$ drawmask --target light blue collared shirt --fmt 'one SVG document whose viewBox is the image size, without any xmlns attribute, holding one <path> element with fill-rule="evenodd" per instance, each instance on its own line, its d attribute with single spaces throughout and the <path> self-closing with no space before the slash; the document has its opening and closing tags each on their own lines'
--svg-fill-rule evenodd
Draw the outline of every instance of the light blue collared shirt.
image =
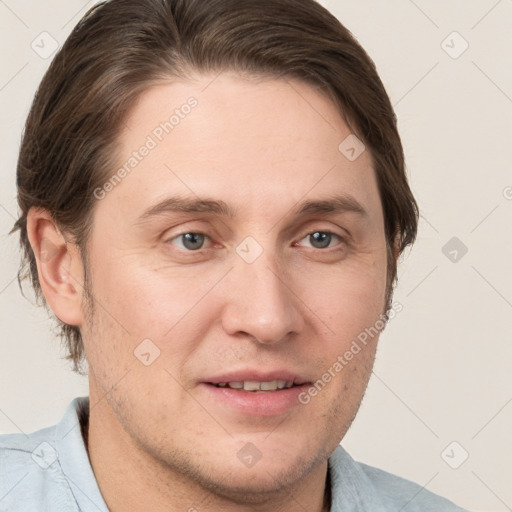
<svg viewBox="0 0 512 512">
<path fill-rule="evenodd" d="M 109 512 L 94 476 L 80 428 L 79 413 L 88 414 L 88 397 L 78 397 L 71 402 L 61 420 L 57 425 L 40 430 L 28 435 L 16 433 L 0 435 L 0 512 Z M 374 512 L 466 512 L 451 502 L 430 492 L 414 483 L 373 467 L 354 461 L 342 447 L 338 446 L 329 459 L 329 468 L 332 501 L 331 512 L 365 511 Z"/>
</svg>

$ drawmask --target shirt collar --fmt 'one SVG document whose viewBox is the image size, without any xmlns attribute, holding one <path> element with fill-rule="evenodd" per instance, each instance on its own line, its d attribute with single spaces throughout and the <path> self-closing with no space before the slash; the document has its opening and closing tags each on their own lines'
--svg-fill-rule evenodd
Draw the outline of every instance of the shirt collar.
<svg viewBox="0 0 512 512">
<path fill-rule="evenodd" d="M 380 512 L 385 510 L 377 497 L 375 489 L 372 483 L 361 467 L 344 449 L 341 445 L 338 445 L 328 461 L 328 466 L 330 474 L 331 490 L 331 512 L 354 512 L 365 511 Z"/>
<path fill-rule="evenodd" d="M 61 421 L 56 428 L 56 446 L 62 470 L 69 484 L 80 510 L 86 511 L 109 512 L 97 484 L 82 436 L 78 412 L 84 406 L 88 413 L 89 397 L 76 397 L 69 405 Z"/>
</svg>

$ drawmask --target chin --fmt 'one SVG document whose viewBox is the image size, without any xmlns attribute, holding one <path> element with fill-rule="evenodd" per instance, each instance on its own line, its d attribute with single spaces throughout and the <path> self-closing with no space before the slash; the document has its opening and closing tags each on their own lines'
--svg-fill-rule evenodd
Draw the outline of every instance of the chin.
<svg viewBox="0 0 512 512">
<path fill-rule="evenodd" d="M 296 458 L 292 460 L 270 460 L 264 461 L 262 457 L 254 466 L 249 468 L 239 464 L 230 464 L 226 466 L 225 461 L 220 461 L 215 471 L 215 481 L 210 480 L 209 484 L 203 481 L 206 486 L 217 493 L 235 501 L 239 499 L 247 503 L 249 496 L 253 496 L 254 503 L 258 503 L 265 496 L 282 493 L 284 488 L 296 484 L 311 470 L 313 460 L 308 462 Z"/>
</svg>

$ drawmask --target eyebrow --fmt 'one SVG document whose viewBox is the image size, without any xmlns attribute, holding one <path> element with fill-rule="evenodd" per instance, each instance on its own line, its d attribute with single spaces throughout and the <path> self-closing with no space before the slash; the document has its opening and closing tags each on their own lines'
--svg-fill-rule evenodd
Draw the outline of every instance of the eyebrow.
<svg viewBox="0 0 512 512">
<path fill-rule="evenodd" d="M 353 196 L 347 195 L 339 195 L 321 200 L 311 200 L 301 203 L 294 210 L 295 215 L 300 216 L 311 214 L 326 213 L 339 213 L 352 212 L 364 217 L 369 217 L 368 213 L 358 200 L 356 200 Z"/>
<path fill-rule="evenodd" d="M 202 213 L 229 218 L 236 218 L 236 209 L 221 200 L 206 198 L 185 198 L 177 196 L 173 196 L 165 199 L 144 211 L 137 221 L 137 223 L 142 223 L 150 218 L 168 213 L 176 212 L 197 214 Z M 368 213 L 362 205 L 353 196 L 347 195 L 337 195 L 318 200 L 308 200 L 300 203 L 289 210 L 294 216 L 301 217 L 314 214 L 334 214 L 339 213 L 352 212 L 364 217 L 368 217 Z"/>
</svg>

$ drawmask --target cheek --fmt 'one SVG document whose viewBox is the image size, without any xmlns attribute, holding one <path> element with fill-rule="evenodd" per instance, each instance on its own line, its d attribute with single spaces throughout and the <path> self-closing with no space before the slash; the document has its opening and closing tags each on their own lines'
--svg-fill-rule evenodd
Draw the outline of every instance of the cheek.
<svg viewBox="0 0 512 512">
<path fill-rule="evenodd" d="M 147 337 L 151 334 L 155 337 L 158 333 L 154 331 L 159 319 L 167 317 L 167 322 L 171 323 L 174 316 L 173 310 L 177 305 L 177 301 L 167 300 L 180 292 L 179 282 L 165 282 L 156 276 L 148 275 L 140 265 L 131 265 L 129 259 L 118 258 L 119 264 L 113 265 L 109 262 L 97 265 L 97 269 L 95 273 L 95 291 L 99 299 L 104 301 L 106 311 L 116 318 L 122 326 L 135 337 Z"/>
<path fill-rule="evenodd" d="M 172 398 L 174 404 L 183 399 L 180 393 L 181 387 L 177 382 L 182 380 L 185 365 L 204 336 L 205 330 L 210 324 L 211 306 L 208 310 L 199 300 L 206 292 L 202 286 L 190 288 L 190 279 L 166 279 L 141 268 L 132 268 L 126 263 L 111 268 L 105 263 L 94 273 L 92 289 L 95 299 L 95 309 L 92 325 L 87 326 L 87 332 L 84 336 L 89 364 L 93 370 L 96 381 L 105 393 L 113 386 L 116 386 L 116 397 L 151 394 L 160 389 L 168 402 Z"/>
<path fill-rule="evenodd" d="M 95 292 L 104 309 L 117 322 L 109 322 L 113 329 L 119 331 L 131 353 L 143 339 L 153 340 L 161 349 L 162 355 L 179 356 L 181 352 L 186 352 L 183 357 L 194 349 L 194 340 L 199 339 L 212 324 L 215 314 L 212 300 L 204 300 L 218 279 L 217 275 L 198 274 L 194 276 L 175 273 L 172 275 L 145 267 L 140 261 L 131 263 L 131 258 L 126 258 L 121 265 L 110 266 L 103 264 L 95 276 Z"/>
<path fill-rule="evenodd" d="M 332 267 L 328 273 L 323 272 L 309 273 L 308 278 L 298 282 L 304 302 L 324 322 L 327 333 L 334 339 L 346 341 L 355 337 L 363 330 L 376 322 L 383 311 L 385 299 L 386 283 L 386 262 L 384 257 L 363 262 L 348 262 L 337 267 Z"/>
</svg>

